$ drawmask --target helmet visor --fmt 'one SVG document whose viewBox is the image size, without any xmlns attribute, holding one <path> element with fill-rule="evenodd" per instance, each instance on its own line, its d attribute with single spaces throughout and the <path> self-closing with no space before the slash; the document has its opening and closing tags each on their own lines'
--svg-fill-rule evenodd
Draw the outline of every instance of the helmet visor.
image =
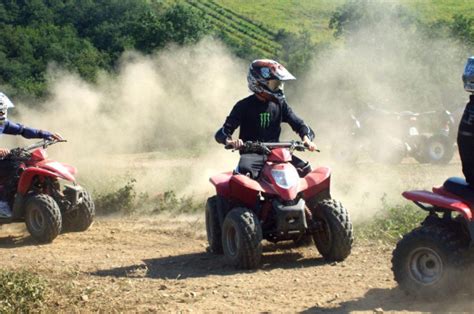
<svg viewBox="0 0 474 314">
<path fill-rule="evenodd" d="M 273 91 L 282 90 L 283 92 L 284 86 L 284 82 L 279 80 L 269 80 L 267 85 L 270 90 Z"/>
</svg>

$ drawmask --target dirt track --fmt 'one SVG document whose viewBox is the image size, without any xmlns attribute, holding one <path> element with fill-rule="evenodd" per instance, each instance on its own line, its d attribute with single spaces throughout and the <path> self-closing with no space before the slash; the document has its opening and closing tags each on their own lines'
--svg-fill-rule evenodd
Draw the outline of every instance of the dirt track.
<svg viewBox="0 0 474 314">
<path fill-rule="evenodd" d="M 379 245 L 357 243 L 351 256 L 344 262 L 336 264 L 327 264 L 319 255 L 314 247 L 293 248 L 289 245 L 266 244 L 262 268 L 256 271 L 238 271 L 226 265 L 222 257 L 205 253 L 206 244 L 201 216 L 182 218 L 170 218 L 130 219 L 120 218 L 99 220 L 86 232 L 60 235 L 51 245 L 35 245 L 24 232 L 21 225 L 3 227 L 0 232 L 0 263 L 7 269 L 28 269 L 49 280 L 50 290 L 46 304 L 49 310 L 104 311 L 243 311 L 257 312 L 268 311 L 337 312 L 360 311 L 472 311 L 474 303 L 465 295 L 451 302 L 421 303 L 406 297 L 397 289 L 390 270 L 390 257 L 392 248 Z"/>
</svg>

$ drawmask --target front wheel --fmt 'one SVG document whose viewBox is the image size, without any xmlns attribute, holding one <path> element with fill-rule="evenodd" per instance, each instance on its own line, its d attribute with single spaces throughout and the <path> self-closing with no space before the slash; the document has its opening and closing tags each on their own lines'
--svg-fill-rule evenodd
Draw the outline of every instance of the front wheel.
<svg viewBox="0 0 474 314">
<path fill-rule="evenodd" d="M 353 238 L 353 233 L 352 224 L 348 213 L 345 207 L 339 202 L 332 199 L 320 201 L 316 207 L 312 209 L 313 219 L 318 225 L 316 232 L 312 235 L 317 248 L 321 255 L 328 261 L 343 261 L 350 253 L 352 248 Z"/>
<path fill-rule="evenodd" d="M 230 263 L 238 268 L 247 269 L 253 269 L 258 267 L 260 263 L 262 254 L 262 231 L 260 223 L 257 216 L 251 211 L 249 209 L 238 207 L 230 211 L 225 217 L 222 228 L 222 243 L 224 255 Z"/>
<path fill-rule="evenodd" d="M 58 236 L 61 231 L 62 225 L 62 219 L 59 207 L 55 200 L 51 196 L 44 194 L 33 194 L 27 198 L 25 205 L 25 220 L 28 231 L 34 239 L 41 243 L 50 243 Z"/>
<path fill-rule="evenodd" d="M 409 294 L 420 297 L 431 299 L 444 296 L 455 292 L 461 288 L 462 273 L 460 269 L 462 262 L 462 255 L 467 245 L 461 236 L 444 226 L 437 224 L 432 224 L 417 228 L 404 236 L 397 244 L 392 256 L 392 269 L 395 279 L 402 290 Z"/>
<path fill-rule="evenodd" d="M 76 206 L 75 210 L 68 212 L 63 215 L 63 223 L 65 232 L 80 232 L 84 231 L 88 229 L 92 223 L 95 216 L 95 205 L 89 192 L 84 190 L 82 193 L 82 202 Z"/>
</svg>

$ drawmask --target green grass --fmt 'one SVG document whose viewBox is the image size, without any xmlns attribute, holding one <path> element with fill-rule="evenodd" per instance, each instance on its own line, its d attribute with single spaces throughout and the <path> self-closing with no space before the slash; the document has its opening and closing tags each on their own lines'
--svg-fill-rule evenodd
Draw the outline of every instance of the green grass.
<svg viewBox="0 0 474 314">
<path fill-rule="evenodd" d="M 0 270 L 0 313 L 23 313 L 33 311 L 41 306 L 44 299 L 46 284 L 43 280 L 27 271 L 12 271 Z"/>
<path fill-rule="evenodd" d="M 401 3 L 411 9 L 419 16 L 422 21 L 427 22 L 433 22 L 437 20 L 443 20 L 448 21 L 452 20 L 453 15 L 460 14 L 465 15 L 463 16 L 474 18 L 474 1 L 470 0 L 402 0 Z"/>
<path fill-rule="evenodd" d="M 346 2 L 345 0 L 261 0 L 257 1 L 243 0 L 213 0 L 213 2 L 221 6 L 224 10 L 228 10 L 244 19 L 249 20 L 265 29 L 271 32 L 275 32 L 280 29 L 284 29 L 291 32 L 297 33 L 303 30 L 308 30 L 312 35 L 312 39 L 317 42 L 333 40 L 333 32 L 328 26 L 331 15 L 338 7 Z M 470 0 L 401 0 L 399 3 L 403 6 L 409 8 L 422 22 L 433 22 L 439 20 L 451 21 L 454 14 L 462 14 L 468 17 L 474 17 L 474 1 Z"/>
<path fill-rule="evenodd" d="M 362 222 L 356 223 L 354 229 L 355 229 L 356 237 L 361 239 L 391 244 L 395 243 L 412 230 L 420 225 L 427 215 L 427 213 L 414 205 L 410 204 L 392 207 L 385 204 L 384 208 L 375 215 L 372 219 Z"/>
<path fill-rule="evenodd" d="M 337 7 L 345 2 L 344 0 L 326 0 L 322 1 L 308 0 L 262 0 L 258 1 L 238 0 L 215 0 L 216 3 L 256 22 L 265 25 L 265 27 L 275 32 L 281 29 L 296 33 L 298 33 L 303 30 L 309 30 L 312 35 L 312 39 L 318 42 L 332 39 L 332 31 L 328 27 L 329 20 L 332 14 Z"/>
</svg>

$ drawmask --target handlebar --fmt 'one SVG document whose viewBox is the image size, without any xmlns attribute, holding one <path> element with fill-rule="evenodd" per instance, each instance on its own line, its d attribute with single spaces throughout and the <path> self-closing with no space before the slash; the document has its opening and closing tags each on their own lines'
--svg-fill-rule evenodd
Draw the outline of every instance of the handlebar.
<svg viewBox="0 0 474 314">
<path fill-rule="evenodd" d="M 30 152 L 36 149 L 41 147 L 45 149 L 49 146 L 58 143 L 63 142 L 67 142 L 67 140 L 66 140 L 47 139 L 49 140 L 44 140 L 30 145 L 25 147 L 19 147 L 11 149 L 9 154 L 3 158 L 1 159 L 23 160 L 27 160 L 30 156 Z"/>
<path fill-rule="evenodd" d="M 230 145 L 225 145 L 225 149 L 239 150 L 244 153 L 248 153 L 269 154 L 272 149 L 281 148 L 287 148 L 291 151 L 303 151 L 307 150 L 307 146 L 303 142 L 299 141 L 275 142 L 260 142 L 246 141 L 241 147 L 237 149 Z M 315 151 L 320 152 L 320 150 L 318 149 Z"/>
</svg>

